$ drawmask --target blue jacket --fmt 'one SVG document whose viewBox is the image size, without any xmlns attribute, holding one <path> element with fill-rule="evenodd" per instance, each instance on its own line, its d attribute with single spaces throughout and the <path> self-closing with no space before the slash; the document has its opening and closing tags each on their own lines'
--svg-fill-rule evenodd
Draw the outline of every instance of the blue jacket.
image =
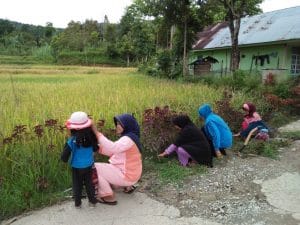
<svg viewBox="0 0 300 225">
<path fill-rule="evenodd" d="M 92 146 L 88 147 L 79 146 L 77 145 L 74 137 L 72 137 L 68 139 L 67 144 L 71 153 L 72 156 L 71 157 L 70 163 L 73 168 L 84 168 L 92 166 L 94 162 L 93 153 L 93 148 Z"/>
<path fill-rule="evenodd" d="M 200 117 L 201 116 L 205 119 L 205 123 L 204 127 L 205 131 L 209 138 L 212 142 L 213 143 L 214 149 L 226 148 L 230 148 L 232 145 L 232 133 L 229 127 L 223 119 L 219 116 L 213 113 L 210 106 L 211 105 L 205 104 L 200 107 L 198 112 Z"/>
</svg>

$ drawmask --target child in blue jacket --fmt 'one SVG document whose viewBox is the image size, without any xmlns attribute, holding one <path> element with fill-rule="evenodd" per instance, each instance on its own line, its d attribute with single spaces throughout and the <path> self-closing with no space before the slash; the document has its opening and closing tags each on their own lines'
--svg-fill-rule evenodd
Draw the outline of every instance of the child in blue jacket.
<svg viewBox="0 0 300 225">
<path fill-rule="evenodd" d="M 97 139 L 91 127 L 93 122 L 90 120 L 85 112 L 74 112 L 66 123 L 67 130 L 70 130 L 71 135 L 67 141 L 64 147 L 61 157 L 62 161 L 67 162 L 71 156 L 70 162 L 72 169 L 72 174 L 73 192 L 75 203 L 76 208 L 81 208 L 81 198 L 83 186 L 85 186 L 89 201 L 89 206 L 94 207 L 98 200 L 95 197 L 95 191 L 94 187 L 92 183 L 92 166 L 94 165 L 94 161 L 93 152 L 98 151 Z"/>
<path fill-rule="evenodd" d="M 213 149 L 215 154 L 218 158 L 222 157 L 222 154 L 226 155 L 225 149 L 231 147 L 232 145 L 232 133 L 229 127 L 225 121 L 218 115 L 214 113 L 213 112 L 209 104 L 205 104 L 201 106 L 200 105 L 198 112 L 200 117 L 204 118 L 205 122 L 204 127 L 203 129 L 206 136 L 211 144 L 211 146 Z"/>
</svg>

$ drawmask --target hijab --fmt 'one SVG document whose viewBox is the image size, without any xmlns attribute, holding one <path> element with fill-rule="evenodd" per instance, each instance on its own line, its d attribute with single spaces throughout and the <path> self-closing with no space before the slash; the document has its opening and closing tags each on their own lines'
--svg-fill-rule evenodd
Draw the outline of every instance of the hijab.
<svg viewBox="0 0 300 225">
<path fill-rule="evenodd" d="M 256 109 L 255 105 L 249 102 L 248 102 L 244 104 L 243 105 L 243 109 L 244 109 L 249 113 L 245 116 L 248 116 L 253 117 L 253 115 L 256 111 Z"/>
<path fill-rule="evenodd" d="M 173 124 L 176 125 L 182 129 L 188 125 L 193 125 L 193 123 L 187 115 L 179 115 L 172 119 Z"/>
<path fill-rule="evenodd" d="M 128 136 L 137 146 L 140 152 L 142 146 L 140 140 L 140 128 L 137 121 L 136 120 L 131 114 L 122 114 L 114 117 L 114 122 L 116 126 L 118 121 L 124 130 L 121 135 L 121 137 L 124 136 Z"/>
</svg>

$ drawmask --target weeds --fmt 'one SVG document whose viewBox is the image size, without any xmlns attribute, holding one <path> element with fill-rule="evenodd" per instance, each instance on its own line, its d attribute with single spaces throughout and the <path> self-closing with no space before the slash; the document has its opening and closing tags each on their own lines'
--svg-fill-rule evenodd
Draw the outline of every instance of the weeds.
<svg viewBox="0 0 300 225">
<path fill-rule="evenodd" d="M 234 132 L 238 132 L 240 129 L 243 118 L 243 113 L 235 109 L 231 106 L 231 102 L 232 95 L 227 91 L 226 90 L 223 94 L 223 98 L 220 100 L 216 102 L 216 110 L 219 115 L 228 123 L 230 127 Z"/>
<path fill-rule="evenodd" d="M 1 176 L 1 185 L 0 192 L 1 196 L 5 196 L 0 203 L 1 212 L 0 217 L 5 217 L 17 214 L 25 209 L 30 209 L 45 204 L 46 200 L 52 192 L 58 192 L 62 186 L 64 186 L 71 181 L 67 171 L 59 161 L 59 156 L 64 140 L 64 134 L 59 131 L 59 127 L 56 120 L 51 119 L 46 121 L 45 125 L 37 125 L 31 130 L 25 125 L 16 125 L 10 135 L 2 139 L 3 145 L 3 149 L 0 155 L 1 165 L 0 164 Z M 61 178 L 67 178 L 62 181 Z"/>
<path fill-rule="evenodd" d="M 254 139 L 249 142 L 247 146 L 243 149 L 242 153 L 246 155 L 260 155 L 266 157 L 272 158 L 273 159 L 277 159 L 278 157 L 279 152 L 279 148 L 288 146 L 289 145 L 289 141 L 288 140 L 284 140 L 270 139 L 267 141 L 256 140 Z M 236 141 L 234 146 L 233 147 L 233 151 L 237 151 L 242 147 L 243 143 L 242 141 Z"/>
<path fill-rule="evenodd" d="M 292 140 L 292 141 L 299 140 L 300 140 L 300 131 L 297 131 L 293 132 L 283 132 L 279 135 L 283 138 L 286 138 Z"/>
<path fill-rule="evenodd" d="M 178 160 L 174 159 L 169 160 L 171 159 L 167 158 L 169 159 L 149 160 L 144 160 L 144 170 L 148 171 L 152 171 L 155 173 L 159 180 L 160 185 L 163 185 L 169 183 L 176 184 L 180 184 L 189 176 L 195 175 L 199 175 L 205 173 L 207 170 L 207 168 L 198 164 L 194 165 L 191 167 L 184 167 L 179 164 Z"/>
</svg>

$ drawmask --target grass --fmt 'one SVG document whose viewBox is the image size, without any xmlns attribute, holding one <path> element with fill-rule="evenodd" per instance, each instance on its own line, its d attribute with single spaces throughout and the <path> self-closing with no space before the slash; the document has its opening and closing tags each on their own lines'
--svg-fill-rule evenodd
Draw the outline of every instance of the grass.
<svg viewBox="0 0 300 225">
<path fill-rule="evenodd" d="M 296 131 L 292 132 L 281 132 L 280 135 L 282 138 L 285 138 L 293 140 L 300 140 L 300 131 Z"/>
<path fill-rule="evenodd" d="M 274 159 L 278 159 L 279 149 L 280 148 L 288 146 L 291 142 L 288 140 L 274 139 L 270 139 L 267 141 L 256 140 L 252 138 L 248 144 L 241 152 L 247 155 L 259 155 L 270 158 Z M 235 141 L 235 143 L 232 149 L 232 150 L 237 152 L 243 146 L 243 142 L 241 141 Z"/>
<path fill-rule="evenodd" d="M 169 183 L 174 184 L 181 185 L 187 177 L 194 175 L 200 174 L 204 173 L 207 169 L 205 166 L 197 165 L 196 164 L 189 167 L 184 167 L 180 165 L 177 159 L 173 158 L 161 158 L 163 159 L 149 160 L 144 160 L 144 170 L 149 171 L 151 171 L 155 173 L 159 180 L 160 185 L 169 184 Z"/>
</svg>

